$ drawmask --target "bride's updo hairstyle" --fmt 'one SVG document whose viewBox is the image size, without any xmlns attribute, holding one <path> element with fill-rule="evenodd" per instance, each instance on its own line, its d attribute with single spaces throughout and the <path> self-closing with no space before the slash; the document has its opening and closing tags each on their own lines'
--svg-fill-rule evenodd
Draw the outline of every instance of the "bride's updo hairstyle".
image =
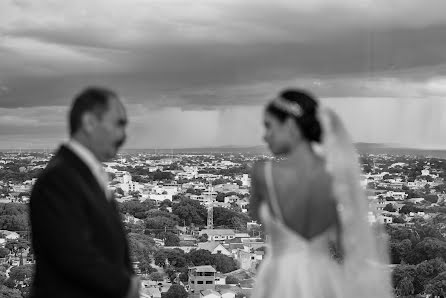
<svg viewBox="0 0 446 298">
<path fill-rule="evenodd" d="M 285 121 L 288 117 L 292 117 L 296 122 L 306 140 L 312 142 L 321 143 L 321 126 L 317 116 L 318 103 L 313 96 L 303 90 L 293 89 L 286 89 L 279 94 L 277 98 L 273 99 L 266 107 L 266 111 L 273 115 L 281 122 Z"/>
</svg>

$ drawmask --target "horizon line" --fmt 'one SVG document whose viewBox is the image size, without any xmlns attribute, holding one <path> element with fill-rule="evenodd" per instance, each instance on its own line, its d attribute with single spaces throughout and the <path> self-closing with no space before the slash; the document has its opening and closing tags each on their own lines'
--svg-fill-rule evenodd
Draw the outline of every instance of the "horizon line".
<svg viewBox="0 0 446 298">
<path fill-rule="evenodd" d="M 252 148 L 263 149 L 267 149 L 267 145 L 259 144 L 255 144 L 251 145 L 229 145 L 207 146 L 201 146 L 179 147 L 171 147 L 149 148 L 128 148 L 120 149 L 120 152 L 131 150 L 143 150 L 158 151 L 181 150 L 204 149 L 247 149 Z M 419 150 L 442 151 L 446 151 L 446 146 L 442 147 L 428 146 L 420 146 L 397 143 L 390 143 L 368 142 L 354 142 L 354 146 L 369 145 L 385 148 L 394 149 L 408 149 Z M 19 147 L 15 148 L 0 148 L 0 151 L 31 151 L 36 150 L 41 151 L 50 150 L 48 151 L 56 150 L 59 146 L 59 145 L 54 148 L 23 148 Z"/>
</svg>

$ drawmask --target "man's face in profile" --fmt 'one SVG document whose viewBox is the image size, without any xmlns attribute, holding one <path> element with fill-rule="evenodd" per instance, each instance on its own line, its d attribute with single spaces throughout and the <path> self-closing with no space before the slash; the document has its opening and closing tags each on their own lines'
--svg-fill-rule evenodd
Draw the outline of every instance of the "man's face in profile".
<svg viewBox="0 0 446 298">
<path fill-rule="evenodd" d="M 97 116 L 97 124 L 92 134 L 93 142 L 98 159 L 103 162 L 111 159 L 116 156 L 119 149 L 124 143 L 126 138 L 126 134 L 125 130 L 127 125 L 127 119 L 126 112 L 124 107 L 118 98 L 113 97 L 108 100 L 108 107 L 102 114 Z"/>
</svg>

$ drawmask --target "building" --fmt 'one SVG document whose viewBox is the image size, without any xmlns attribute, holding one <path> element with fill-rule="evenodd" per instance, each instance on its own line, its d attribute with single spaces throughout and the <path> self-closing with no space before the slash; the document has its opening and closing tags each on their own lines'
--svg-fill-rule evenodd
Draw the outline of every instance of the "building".
<svg viewBox="0 0 446 298">
<path fill-rule="evenodd" d="M 188 274 L 189 278 L 188 285 L 191 293 L 198 293 L 205 290 L 215 290 L 215 281 L 217 272 L 213 266 L 207 265 L 202 266 L 189 267 Z"/>
<path fill-rule="evenodd" d="M 249 187 L 251 186 L 251 179 L 250 179 L 248 174 L 243 174 L 242 177 L 241 182 L 242 180 L 242 186 Z"/>
<path fill-rule="evenodd" d="M 211 242 L 204 242 L 198 243 L 198 249 L 201 249 L 206 250 L 211 252 L 211 254 L 223 254 L 227 256 L 231 256 L 231 254 L 222 244 L 218 242 L 213 241 Z"/>
<path fill-rule="evenodd" d="M 249 231 L 253 229 L 259 229 L 261 226 L 262 225 L 256 222 L 258 221 L 250 221 L 252 222 L 247 222 L 247 230 Z"/>
<path fill-rule="evenodd" d="M 233 239 L 235 238 L 235 234 L 234 230 L 230 229 L 204 229 L 199 232 L 199 236 L 205 235 L 206 233 L 208 237 L 208 241 L 221 241 Z"/>
<path fill-rule="evenodd" d="M 395 200 L 403 200 L 407 198 L 408 194 L 404 193 L 406 192 L 401 192 L 389 191 L 383 195 L 386 197 L 391 197 Z"/>
<path fill-rule="evenodd" d="M 127 184 L 131 182 L 132 180 L 132 178 L 129 172 L 125 171 L 117 171 L 116 173 L 115 171 L 116 178 L 115 178 L 119 183 L 123 184 Z"/>
</svg>

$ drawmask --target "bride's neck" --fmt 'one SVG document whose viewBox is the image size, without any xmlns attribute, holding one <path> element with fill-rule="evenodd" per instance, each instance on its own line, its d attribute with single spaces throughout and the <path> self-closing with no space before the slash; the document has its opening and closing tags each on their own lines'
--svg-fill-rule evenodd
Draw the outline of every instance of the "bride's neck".
<svg viewBox="0 0 446 298">
<path fill-rule="evenodd" d="M 302 142 L 298 144 L 297 144 L 286 154 L 282 156 L 282 157 L 293 160 L 298 160 L 303 158 L 301 157 L 305 157 L 304 159 L 308 160 L 313 158 L 314 156 L 315 158 L 315 154 L 311 145 L 309 142 Z"/>
</svg>

